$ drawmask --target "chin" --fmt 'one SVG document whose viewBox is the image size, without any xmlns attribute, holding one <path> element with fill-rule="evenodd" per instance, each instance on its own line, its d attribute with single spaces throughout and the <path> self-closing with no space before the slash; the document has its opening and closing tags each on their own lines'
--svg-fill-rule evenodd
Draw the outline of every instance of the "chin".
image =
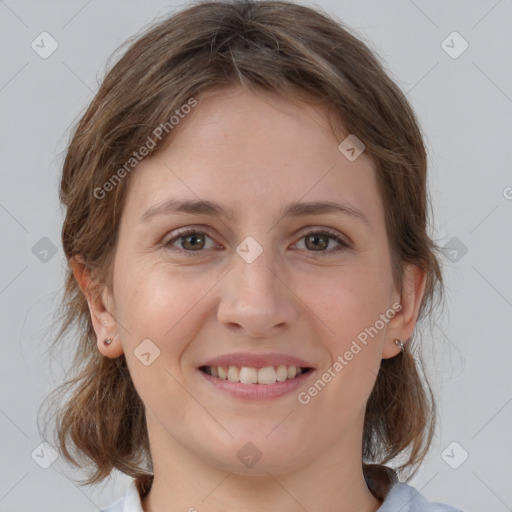
<svg viewBox="0 0 512 512">
<path fill-rule="evenodd" d="M 296 443 L 277 435 L 271 439 L 273 434 L 266 438 L 267 433 L 258 436 L 248 437 L 232 439 L 222 451 L 210 454 L 209 458 L 211 463 L 227 471 L 238 474 L 256 476 L 268 476 L 269 472 L 273 474 L 287 473 L 297 467 L 304 456 L 304 439 Z"/>
</svg>

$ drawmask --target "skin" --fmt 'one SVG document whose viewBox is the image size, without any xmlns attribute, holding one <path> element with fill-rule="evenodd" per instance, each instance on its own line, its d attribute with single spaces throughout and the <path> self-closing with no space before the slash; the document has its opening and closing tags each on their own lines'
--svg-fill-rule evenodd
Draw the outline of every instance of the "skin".
<svg viewBox="0 0 512 512">
<path fill-rule="evenodd" d="M 155 156 L 143 160 L 130 177 L 127 201 L 122 214 L 113 270 L 113 290 L 105 288 L 98 298 L 87 297 L 100 352 L 107 358 L 125 354 L 132 378 L 145 407 L 155 474 L 153 488 L 143 503 L 144 512 L 198 510 L 212 512 L 231 510 L 329 511 L 364 512 L 376 511 L 381 503 L 370 493 L 363 478 L 361 453 L 364 410 L 382 359 L 395 356 L 400 350 L 394 339 L 408 340 L 413 333 L 426 279 L 420 269 L 408 266 L 401 291 L 393 283 L 383 207 L 372 162 L 364 153 L 351 162 L 337 149 L 340 142 L 329 127 L 325 109 L 291 101 L 277 95 L 250 92 L 236 85 L 202 96 L 199 105 L 180 125 L 171 144 Z M 403 307 L 306 406 L 297 401 L 297 391 L 273 400 L 247 402 L 209 388 L 196 368 L 211 357 L 234 352 L 282 352 L 310 361 L 317 370 L 299 390 L 306 390 L 349 349 L 352 341 L 398 301 Z M 141 223 L 140 216 L 149 208 L 170 198 L 211 200 L 235 212 L 232 219 L 193 213 L 169 213 Z M 285 218 L 279 213 L 284 204 L 317 200 L 344 201 L 364 212 L 369 224 L 345 214 L 329 213 Z M 304 233 L 306 227 L 333 230 L 352 245 L 339 253 L 331 253 L 340 244 L 331 238 L 321 240 L 319 251 Z M 188 225 L 207 235 L 201 254 L 182 238 L 172 239 L 177 229 Z M 235 252 L 238 245 L 250 235 L 264 250 L 253 263 L 248 263 Z M 143 339 L 151 339 L 161 354 L 147 367 L 133 353 Z M 263 456 L 253 467 L 245 468 L 236 454 L 247 442 L 253 443 Z M 74 260 L 73 271 L 85 294 L 89 290 L 90 278 Z M 102 343 L 107 337 L 115 338 L 109 347 Z M 175 252 L 164 245 L 171 239 Z"/>
</svg>

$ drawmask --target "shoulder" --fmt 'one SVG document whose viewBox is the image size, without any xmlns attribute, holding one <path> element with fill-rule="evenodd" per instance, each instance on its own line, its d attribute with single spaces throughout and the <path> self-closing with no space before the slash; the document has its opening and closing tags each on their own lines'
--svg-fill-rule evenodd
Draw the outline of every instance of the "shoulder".
<svg viewBox="0 0 512 512">
<path fill-rule="evenodd" d="M 458 509 L 441 503 L 428 502 L 414 487 L 404 483 L 395 483 L 388 492 L 385 499 L 377 512 L 395 512 L 399 510 L 402 512 L 463 512 Z"/>
</svg>

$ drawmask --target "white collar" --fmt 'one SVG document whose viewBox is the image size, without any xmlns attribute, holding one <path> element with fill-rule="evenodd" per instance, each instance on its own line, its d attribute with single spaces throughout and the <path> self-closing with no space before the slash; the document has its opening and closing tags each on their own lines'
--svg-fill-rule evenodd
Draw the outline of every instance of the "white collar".
<svg viewBox="0 0 512 512">
<path fill-rule="evenodd" d="M 140 495 L 136 483 L 136 479 L 132 479 L 127 489 L 124 499 L 124 503 L 123 512 L 143 512 Z"/>
<path fill-rule="evenodd" d="M 459 510 L 440 503 L 429 503 L 415 488 L 403 483 L 395 483 L 390 490 L 381 506 L 377 512 L 393 512 L 399 508 L 405 512 L 421 511 L 428 512 L 440 511 L 449 512 L 461 512 Z M 141 503 L 141 498 L 135 477 L 128 486 L 124 498 L 124 503 L 122 512 L 144 512 Z M 120 512 L 117 503 L 108 508 L 105 512 Z"/>
</svg>

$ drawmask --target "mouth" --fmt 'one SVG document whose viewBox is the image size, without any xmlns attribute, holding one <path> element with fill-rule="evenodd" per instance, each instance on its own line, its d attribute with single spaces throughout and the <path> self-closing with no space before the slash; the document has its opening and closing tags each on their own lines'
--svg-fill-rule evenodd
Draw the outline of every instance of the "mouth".
<svg viewBox="0 0 512 512">
<path fill-rule="evenodd" d="M 202 361 L 196 371 L 211 391 L 239 399 L 260 402 L 269 399 L 275 399 L 292 393 L 315 377 L 316 370 L 307 359 L 302 359 L 290 354 L 276 353 L 237 352 L 217 356 L 211 359 Z"/>
<path fill-rule="evenodd" d="M 231 365 L 229 366 L 200 366 L 199 370 L 209 376 L 222 381 L 228 381 L 232 383 L 236 383 L 258 385 L 268 386 L 280 382 L 297 379 L 302 375 L 310 372 L 314 369 L 310 367 L 303 367 L 292 365 L 283 365 L 259 367 L 236 366 Z"/>
</svg>

